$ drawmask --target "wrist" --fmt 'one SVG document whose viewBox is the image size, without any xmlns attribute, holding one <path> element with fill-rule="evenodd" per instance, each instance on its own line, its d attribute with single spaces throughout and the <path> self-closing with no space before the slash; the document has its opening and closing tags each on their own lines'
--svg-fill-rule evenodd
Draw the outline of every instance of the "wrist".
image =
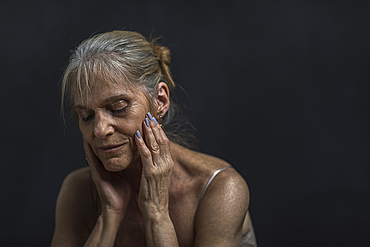
<svg viewBox="0 0 370 247">
<path fill-rule="evenodd" d="M 177 235 L 172 221 L 169 214 L 153 214 L 149 216 L 144 218 L 144 222 L 146 239 L 148 246 L 178 246 Z"/>
<path fill-rule="evenodd" d="M 119 212 L 110 210 L 103 210 L 101 213 L 100 217 L 102 218 L 103 222 L 108 224 L 119 225 L 122 221 L 124 217 L 124 213 L 123 212 Z"/>
<path fill-rule="evenodd" d="M 164 224 L 167 222 L 171 222 L 172 224 L 172 221 L 170 217 L 168 212 L 164 213 L 165 212 L 155 212 L 157 213 L 143 214 L 144 220 L 145 221 L 150 224 L 153 225 L 153 224 L 158 225 Z"/>
</svg>

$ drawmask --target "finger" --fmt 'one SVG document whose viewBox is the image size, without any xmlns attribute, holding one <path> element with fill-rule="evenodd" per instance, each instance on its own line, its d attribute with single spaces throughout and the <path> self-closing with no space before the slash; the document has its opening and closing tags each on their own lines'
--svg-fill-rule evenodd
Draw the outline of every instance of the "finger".
<svg viewBox="0 0 370 247">
<path fill-rule="evenodd" d="M 143 166 L 146 166 L 152 162 L 152 156 L 151 152 L 144 141 L 142 135 L 138 129 L 135 136 L 135 142 L 143 164 Z M 144 167 L 143 168 L 144 170 Z"/>
<path fill-rule="evenodd" d="M 141 189 L 147 192 L 143 194 L 152 195 L 156 195 L 159 190 L 163 175 L 163 169 L 161 163 L 163 163 L 159 156 L 154 154 L 147 146 L 143 139 L 136 138 L 138 149 L 141 157 L 142 163 L 142 184 Z"/>
<path fill-rule="evenodd" d="M 153 132 L 152 126 L 154 123 L 154 121 L 147 118 L 146 117 L 143 123 L 143 128 L 145 139 L 148 149 L 152 152 L 152 156 L 158 156 L 160 153 L 160 148 L 158 144 L 155 136 Z"/>
<path fill-rule="evenodd" d="M 166 135 L 161 127 L 158 123 L 155 118 L 152 117 L 150 113 L 148 113 L 147 118 L 144 122 L 143 129 L 147 146 L 151 154 L 151 159 L 155 165 L 149 165 L 146 169 L 150 171 L 145 174 L 148 180 L 148 184 L 152 189 L 155 188 L 155 192 L 159 199 L 168 197 L 168 193 L 167 193 L 171 183 L 172 172 L 173 168 L 173 164 L 172 159 L 169 148 L 169 141 Z"/>
<path fill-rule="evenodd" d="M 159 170 L 161 176 L 169 177 L 171 176 L 167 176 L 172 173 L 173 164 L 171 155 L 170 150 L 170 144 L 168 139 L 165 133 L 161 127 L 158 123 L 155 118 L 151 117 L 150 113 L 148 113 L 148 117 L 152 119 L 152 121 L 149 121 L 150 128 L 155 139 L 156 143 L 159 147 L 159 154 L 157 155 L 156 153 L 152 153 L 152 158 L 154 162 L 154 163 L 158 165 L 156 166 Z M 161 181 L 164 182 L 165 180 Z"/>
<path fill-rule="evenodd" d="M 149 121 L 150 125 L 151 128 L 156 141 L 159 146 L 159 150 L 161 155 L 168 155 L 169 153 L 169 141 L 164 131 L 155 118 L 148 112 L 148 118 L 152 121 Z"/>
<path fill-rule="evenodd" d="M 150 123 L 152 130 L 153 133 L 157 143 L 160 147 L 160 149 L 161 153 L 165 152 L 164 154 L 168 153 L 169 155 L 169 140 L 164 131 L 158 123 L 156 119 L 153 116 L 153 121 Z"/>
<path fill-rule="evenodd" d="M 166 166 L 166 161 L 161 157 L 153 152 L 147 145 L 151 146 L 150 142 L 154 142 L 155 138 L 150 123 L 144 120 L 143 125 L 143 131 L 145 131 L 146 141 L 145 143 L 139 131 L 137 131 L 135 141 L 142 160 L 142 177 L 140 189 L 141 194 L 140 198 L 145 201 L 151 198 L 156 198 L 160 200 L 162 197 L 166 198 L 166 193 L 168 190 L 171 176 L 167 176 L 170 174 L 171 168 L 167 171 Z"/>
</svg>

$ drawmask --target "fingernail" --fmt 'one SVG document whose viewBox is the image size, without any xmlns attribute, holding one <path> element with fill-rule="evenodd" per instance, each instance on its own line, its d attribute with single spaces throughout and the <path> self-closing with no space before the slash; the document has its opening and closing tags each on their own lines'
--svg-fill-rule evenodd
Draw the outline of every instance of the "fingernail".
<svg viewBox="0 0 370 247">
<path fill-rule="evenodd" d="M 155 117 L 153 117 L 154 122 L 157 124 L 158 124 L 157 119 L 156 121 Z"/>
<path fill-rule="evenodd" d="M 149 126 L 149 122 L 147 118 L 145 118 L 145 122 L 147 126 L 148 128 Z"/>
<path fill-rule="evenodd" d="M 147 114 L 150 120 L 153 121 L 153 117 L 152 116 L 149 111 Z"/>
<path fill-rule="evenodd" d="M 139 139 L 141 138 L 141 137 L 140 133 L 137 129 L 136 134 Z"/>
<path fill-rule="evenodd" d="M 87 138 L 83 137 L 85 143 L 87 143 L 86 139 Z"/>
</svg>

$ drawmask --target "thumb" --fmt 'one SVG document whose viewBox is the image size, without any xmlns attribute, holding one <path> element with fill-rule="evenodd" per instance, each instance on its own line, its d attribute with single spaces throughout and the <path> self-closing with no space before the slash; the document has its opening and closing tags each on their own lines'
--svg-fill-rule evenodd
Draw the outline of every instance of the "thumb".
<svg viewBox="0 0 370 247">
<path fill-rule="evenodd" d="M 86 159 L 91 170 L 93 177 L 94 177 L 100 180 L 104 175 L 106 172 L 106 171 L 101 162 L 95 154 L 92 149 L 90 144 L 86 141 L 85 137 L 83 137 L 83 143 Z"/>
</svg>

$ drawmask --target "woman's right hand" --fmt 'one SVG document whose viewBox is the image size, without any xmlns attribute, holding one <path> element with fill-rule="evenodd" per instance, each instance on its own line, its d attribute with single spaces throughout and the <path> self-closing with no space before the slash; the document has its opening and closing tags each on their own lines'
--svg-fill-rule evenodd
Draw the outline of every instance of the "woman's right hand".
<svg viewBox="0 0 370 247">
<path fill-rule="evenodd" d="M 102 208 L 102 215 L 107 216 L 113 215 L 120 218 L 120 220 L 123 220 L 130 198 L 130 185 L 127 177 L 124 172 L 110 172 L 106 170 L 101 162 L 95 154 L 92 149 L 89 143 L 88 144 L 84 137 L 84 148 L 86 156 L 87 161 L 91 169 L 92 177 L 100 197 Z"/>
</svg>

